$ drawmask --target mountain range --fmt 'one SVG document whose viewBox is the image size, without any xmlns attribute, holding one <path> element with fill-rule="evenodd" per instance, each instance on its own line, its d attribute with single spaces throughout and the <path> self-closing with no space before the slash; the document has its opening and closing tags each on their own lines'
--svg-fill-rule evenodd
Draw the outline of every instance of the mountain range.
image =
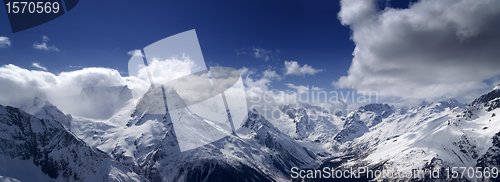
<svg viewBox="0 0 500 182">
<path fill-rule="evenodd" d="M 83 88 L 81 98 L 100 107 L 109 107 L 115 112 L 106 119 L 96 119 L 66 114 L 46 100 L 43 94 L 39 94 L 30 102 L 19 108 L 8 106 L 0 106 L 0 181 L 288 181 L 292 180 L 319 181 L 332 179 L 292 179 L 292 168 L 318 170 L 328 167 L 339 170 L 363 167 L 373 170 L 406 171 L 439 169 L 439 179 L 455 181 L 497 181 L 496 178 L 469 176 L 462 171 L 457 172 L 460 178 L 447 178 L 446 170 L 455 167 L 498 169 L 500 162 L 500 111 L 500 88 L 497 87 L 466 105 L 452 99 L 440 102 L 424 103 L 412 108 L 396 108 L 387 104 L 374 103 L 363 106 L 349 113 L 333 113 L 323 112 L 321 107 L 304 103 L 280 105 L 281 118 L 270 120 L 255 110 L 249 110 L 248 115 L 241 128 L 214 142 L 191 150 L 181 152 L 171 119 L 170 113 L 143 112 L 145 107 L 150 111 L 162 110 L 159 106 L 145 106 L 132 98 L 132 92 L 126 86 L 107 88 Z M 187 108 L 175 110 L 183 121 L 194 124 L 205 119 Z M 394 179 L 378 177 L 368 178 L 364 180 L 387 181 L 407 180 L 412 181 L 429 181 L 434 179 L 425 176 L 421 178 L 402 178 Z M 182 100 L 168 100 L 167 102 L 182 104 Z M 206 127 L 218 127 L 210 121 Z M 141 98 L 162 101 L 158 98 Z"/>
</svg>

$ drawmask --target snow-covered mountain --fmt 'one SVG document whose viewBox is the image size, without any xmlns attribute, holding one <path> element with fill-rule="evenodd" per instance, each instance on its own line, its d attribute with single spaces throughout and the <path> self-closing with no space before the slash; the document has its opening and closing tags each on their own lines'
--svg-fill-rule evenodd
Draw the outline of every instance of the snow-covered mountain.
<svg viewBox="0 0 500 182">
<path fill-rule="evenodd" d="M 247 119 L 236 132 L 204 146 L 183 152 L 180 150 L 177 136 L 170 117 L 174 115 L 181 117 L 184 122 L 201 125 L 217 128 L 217 124 L 190 111 L 189 107 L 182 107 L 182 100 L 169 98 L 170 105 L 180 106 L 175 110 L 171 110 L 167 113 L 160 114 L 165 108 L 161 106 L 163 101 L 161 92 L 156 89 L 151 89 L 147 92 L 155 92 L 142 98 L 137 104 L 132 100 L 118 113 L 113 116 L 110 120 L 98 121 L 81 118 L 75 118 L 71 128 L 76 134 L 90 145 L 107 153 L 139 174 L 152 181 L 224 181 L 228 180 L 245 181 L 281 181 L 289 179 L 290 168 L 298 166 L 307 167 L 316 165 L 319 160 L 315 154 L 275 127 L 255 110 L 249 111 Z M 162 102 L 151 102 L 160 100 Z"/>
<path fill-rule="evenodd" d="M 483 95 L 466 106 L 453 99 L 445 101 L 426 104 L 413 108 L 392 109 L 390 106 L 382 104 L 372 104 L 364 106 L 349 114 L 342 130 L 336 135 L 334 148 L 339 151 L 338 156 L 350 156 L 335 168 L 342 169 L 348 169 L 352 167 L 366 166 L 374 170 L 386 170 L 393 174 L 399 172 L 410 172 L 414 170 L 433 170 L 440 169 L 440 179 L 447 179 L 445 171 L 449 167 L 450 172 L 452 167 L 466 167 L 474 170 L 478 167 L 498 167 L 499 152 L 498 145 L 498 137 L 500 129 L 500 120 L 496 117 L 500 112 L 498 102 L 500 98 L 500 90 L 496 88 L 490 92 Z M 497 179 L 470 177 L 465 172 L 464 177 L 452 180 L 461 181 L 494 181 Z M 400 178 L 396 179 L 386 178 L 375 178 L 374 180 L 388 181 L 409 180 L 435 180 L 426 175 L 425 178 Z"/>
<path fill-rule="evenodd" d="M 333 113 L 328 109 L 319 106 L 315 106 L 305 103 L 281 105 L 278 107 L 282 113 L 280 118 L 274 121 L 279 129 L 321 157 L 329 157 L 332 153 L 331 148 L 334 137 L 342 128 L 345 118 L 340 111 Z"/>
<path fill-rule="evenodd" d="M 293 128 L 289 133 L 294 139 L 299 140 L 306 140 L 316 142 L 327 142 L 331 139 L 333 134 L 337 133 L 342 122 L 343 122 L 339 116 L 324 112 L 325 109 L 317 106 L 313 106 L 308 104 L 300 103 L 301 104 L 296 104 L 280 105 L 279 108 L 284 114 L 284 122 L 288 122 Z"/>
<path fill-rule="evenodd" d="M 99 97 L 93 93 L 123 93 L 115 103 L 121 103 L 108 119 L 93 119 L 65 114 L 44 99 L 43 94 L 38 95 L 33 101 L 20 109 L 0 106 L 0 159 L 2 164 L 12 163 L 12 166 L 0 165 L 0 180 L 43 181 L 100 181 L 104 180 L 143 181 L 289 181 L 292 167 L 310 169 L 332 165 L 339 169 L 363 166 L 370 168 L 397 171 L 408 171 L 420 169 L 441 169 L 441 179 L 445 179 L 444 170 L 448 167 L 478 167 L 487 168 L 499 167 L 500 161 L 500 108 L 500 88 L 496 88 L 478 98 L 467 106 L 453 99 L 431 103 L 422 103 L 418 107 L 397 109 L 387 104 L 368 104 L 348 114 L 324 112 L 324 108 L 303 103 L 278 106 L 282 117 L 272 121 L 265 118 L 256 110 L 249 111 L 247 118 L 236 132 L 225 134 L 215 141 L 196 148 L 181 152 L 179 142 L 197 142 L 189 140 L 179 140 L 171 119 L 173 115 L 197 130 L 221 129 L 224 125 L 191 111 L 199 108 L 189 107 L 173 94 L 160 89 L 150 89 L 147 94 L 138 101 L 130 98 L 126 86 L 114 89 L 87 89 L 82 93 L 87 100 L 92 101 Z M 470 177 L 465 176 L 457 181 L 495 181 L 495 179 Z M 213 137 L 206 133 L 193 133 L 197 137 Z M 177 109 L 168 111 L 164 103 Z M 391 179 L 375 178 L 374 180 L 391 181 Z M 433 180 L 429 178 L 418 179 L 411 180 Z M 27 173 L 34 175 L 21 175 Z"/>
<path fill-rule="evenodd" d="M 35 96 L 35 97 L 32 104 L 27 104 L 20 108 L 24 111 L 40 119 L 44 119 L 51 120 L 54 122 L 58 122 L 60 123 L 65 127 L 69 129 L 72 118 L 72 116 L 68 114 L 67 115 L 65 114 L 56 107 L 46 100 L 44 94 L 42 94 Z"/>
<path fill-rule="evenodd" d="M 35 114 L 43 118 L 38 118 L 19 109 L 8 106 L 0 106 L 0 165 L 0 176 L 2 176 L 2 180 L 39 181 L 146 181 L 144 178 L 138 175 L 127 167 L 113 159 L 103 152 L 95 149 L 89 146 L 83 141 L 79 139 L 66 129 L 58 120 L 65 120 L 71 118 L 64 115 L 60 115 L 62 112 L 49 103 L 45 103 Z M 34 106 L 39 106 L 39 98 L 35 100 Z"/>
<path fill-rule="evenodd" d="M 133 94 L 131 90 L 126 86 L 104 86 L 86 87 L 81 90 L 80 95 L 82 108 L 78 114 L 92 118 L 103 119 L 107 119 L 111 117 L 114 113 L 119 112 L 126 103 L 128 101 L 133 98 Z"/>
<path fill-rule="evenodd" d="M 364 106 L 363 106 L 356 110 L 352 112 L 346 117 L 345 122 L 341 131 L 334 137 L 334 141 L 342 143 L 353 140 L 355 138 L 359 137 L 368 132 L 370 128 L 380 123 L 383 119 L 388 117 L 394 112 L 392 108 L 387 104 L 369 104 Z"/>
</svg>

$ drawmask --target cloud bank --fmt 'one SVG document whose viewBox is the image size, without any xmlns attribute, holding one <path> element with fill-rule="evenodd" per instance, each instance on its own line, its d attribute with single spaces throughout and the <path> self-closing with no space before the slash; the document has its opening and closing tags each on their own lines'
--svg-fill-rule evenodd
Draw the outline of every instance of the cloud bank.
<svg viewBox="0 0 500 182">
<path fill-rule="evenodd" d="M 108 97 L 116 93 L 103 93 L 109 91 L 118 90 L 126 85 L 132 92 L 136 99 L 143 96 L 137 93 L 145 93 L 149 88 L 151 83 L 149 77 L 157 84 L 164 84 L 174 79 L 191 74 L 191 70 L 196 65 L 187 57 L 183 57 L 182 59 L 172 58 L 163 61 L 157 60 L 153 60 L 150 65 L 139 70 L 138 75 L 132 76 L 122 77 L 117 70 L 105 68 L 85 68 L 78 70 L 56 74 L 47 72 L 47 69 L 37 62 L 33 62 L 32 66 L 42 70 L 28 70 L 11 64 L 0 67 L 0 97 L 0 104 L 22 108 L 33 103 L 33 99 L 37 96 L 44 95 L 48 101 L 55 105 L 65 113 L 80 116 L 97 119 L 106 119 L 110 117 L 126 103 L 123 102 L 117 103 L 115 98 Z M 195 87 L 197 85 L 205 83 L 209 85 L 208 78 L 208 74 L 199 75 L 207 79 L 193 79 L 204 83 L 196 83 L 191 81 L 187 86 Z M 97 92 L 87 93 L 98 99 L 100 103 L 93 103 L 84 98 L 84 90 Z M 200 95 L 192 94 L 193 99 Z M 109 108 L 111 104 L 115 108 Z M 212 92 L 206 91 L 207 95 Z M 189 95 L 189 93 L 184 93 L 184 95 Z"/>
<path fill-rule="evenodd" d="M 341 10 L 338 15 L 342 24 L 348 26 L 352 29 L 352 39 L 356 45 L 354 50 L 352 63 L 347 75 L 332 83 L 337 88 L 353 88 L 359 91 L 377 91 L 381 96 L 396 97 L 407 99 L 427 99 L 445 97 L 450 98 L 464 95 L 490 86 L 482 81 L 491 79 L 500 74 L 500 61 L 498 61 L 500 51 L 500 1 L 488 0 L 422 0 L 413 4 L 407 9 L 399 9 L 387 8 L 381 11 L 377 11 L 376 1 L 366 0 L 341 0 Z"/>
<path fill-rule="evenodd" d="M 117 70 L 102 68 L 83 68 L 85 69 L 69 72 L 63 72 L 58 75 L 44 71 L 28 70 L 10 64 L 0 67 L 0 92 L 0 104 L 4 105 L 8 105 L 16 107 L 22 107 L 33 103 L 34 96 L 42 93 L 53 104 L 66 113 L 83 116 L 86 113 L 96 112 L 106 108 L 95 108 L 82 106 L 81 92 L 83 88 L 103 86 L 122 86 L 128 83 L 127 78 L 122 78 Z M 86 115 L 92 117 L 98 115 Z"/>
<path fill-rule="evenodd" d="M 153 60 L 149 66 L 139 69 L 137 75 L 133 76 L 122 77 L 117 70 L 105 68 L 88 68 L 55 74 L 43 70 L 28 70 L 11 64 L 0 67 L 0 100 L 0 104 L 23 108 L 32 104 L 35 96 L 43 96 L 50 102 L 67 114 L 96 119 L 108 119 L 127 103 L 127 100 L 123 101 L 115 92 L 112 93 L 108 91 L 121 91 L 125 85 L 132 90 L 132 95 L 136 94 L 135 99 L 127 98 L 129 103 L 136 103 L 138 98 L 149 89 L 151 83 L 148 78 L 152 78 L 154 83 L 162 84 L 169 83 L 173 80 L 191 74 L 191 69 L 196 66 L 188 57 L 180 58 L 171 58 L 164 61 Z M 274 112 L 280 104 L 296 104 L 300 102 L 308 102 L 307 98 L 303 101 L 298 98 L 300 93 L 324 90 L 315 86 L 311 88 L 301 85 L 286 84 L 294 90 L 277 90 L 272 87 L 270 83 L 283 79 L 276 72 L 270 69 L 258 73 L 255 69 L 242 68 L 240 70 L 245 88 L 249 109 L 254 108 L 267 115 L 278 114 L 275 118 L 279 118 L 279 112 Z M 192 79 L 181 87 L 185 86 L 183 93 L 178 93 L 185 99 L 195 101 L 200 98 L 208 98 L 198 93 L 212 94 L 211 89 L 201 91 L 191 88 L 206 88 L 197 85 L 209 84 L 207 72 L 199 75 L 200 79 Z M 346 109 L 346 104 L 340 100 L 327 103 L 321 103 L 317 100 L 310 100 L 312 104 L 322 105 L 328 108 L 341 109 Z M 217 79 L 224 89 L 230 80 L 220 80 L 227 77 L 215 75 L 215 71 L 212 79 Z M 189 90 L 195 91 L 199 94 L 190 94 Z M 33 63 L 33 65 L 43 66 Z M 213 88 L 220 90 L 222 88 Z"/>
</svg>

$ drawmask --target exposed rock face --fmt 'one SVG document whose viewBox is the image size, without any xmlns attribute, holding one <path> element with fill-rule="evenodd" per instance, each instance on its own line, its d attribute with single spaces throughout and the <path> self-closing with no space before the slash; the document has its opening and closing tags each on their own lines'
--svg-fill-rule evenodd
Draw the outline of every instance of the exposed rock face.
<svg viewBox="0 0 500 182">
<path fill-rule="evenodd" d="M 139 176 L 101 151 L 93 149 L 84 142 L 65 129 L 64 125 L 53 119 L 40 119 L 16 108 L 0 106 L 0 155 L 5 160 L 15 160 L 24 161 L 27 166 L 23 166 L 17 170 L 23 171 L 23 168 L 39 167 L 42 172 L 51 178 L 55 178 L 67 181 L 86 181 L 101 180 L 118 181 L 122 180 L 131 181 L 144 181 L 145 179 Z M 48 105 L 47 107 L 43 107 L 42 112 L 47 113 L 62 113 L 55 107 Z M 18 174 L 11 174 L 13 178 L 24 178 Z M 39 180 L 35 178 L 27 178 L 30 179 Z"/>
</svg>

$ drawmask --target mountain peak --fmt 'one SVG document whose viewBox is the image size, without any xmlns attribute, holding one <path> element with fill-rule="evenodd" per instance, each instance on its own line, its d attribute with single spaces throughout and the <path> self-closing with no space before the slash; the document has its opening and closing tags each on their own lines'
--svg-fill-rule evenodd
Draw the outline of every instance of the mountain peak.
<svg viewBox="0 0 500 182">
<path fill-rule="evenodd" d="M 104 119 L 109 118 L 123 107 L 124 107 L 129 100 L 133 99 L 132 92 L 127 86 L 96 86 L 92 87 L 86 87 L 81 89 L 80 96 L 82 103 L 82 110 L 78 111 L 76 115 L 82 116 L 90 118 L 95 118 Z"/>
<path fill-rule="evenodd" d="M 358 111 L 364 112 L 369 111 L 374 112 L 378 114 L 380 114 L 384 112 L 391 111 L 392 109 L 392 107 L 387 104 L 377 103 L 370 103 L 372 104 L 368 104 L 359 108 Z"/>
<path fill-rule="evenodd" d="M 253 128 L 255 129 L 260 127 L 258 126 L 266 126 L 270 128 L 274 128 L 274 126 L 266 119 L 265 119 L 255 108 L 248 112 L 248 116 L 247 119 L 243 125 L 243 127 L 248 128 Z"/>
<path fill-rule="evenodd" d="M 356 113 L 354 112 L 349 114 L 345 122 L 342 130 L 336 135 L 335 134 L 334 140 L 338 142 L 343 143 L 348 141 L 352 141 L 353 139 L 361 136 L 365 133 L 369 131 L 368 127 L 366 126 L 364 122 L 360 120 L 360 116 Z"/>
<path fill-rule="evenodd" d="M 34 98 L 32 103 L 25 104 L 24 106 L 20 107 L 20 109 L 28 113 L 33 115 L 41 109 L 46 105 L 51 105 L 51 103 L 46 100 L 44 96 L 41 96 L 37 93 Z"/>
<path fill-rule="evenodd" d="M 21 110 L 34 116 L 40 119 L 43 119 L 52 120 L 55 122 L 59 122 L 66 127 L 69 128 L 70 123 L 72 119 L 72 116 L 68 114 L 68 115 L 65 114 L 55 106 L 45 99 L 45 96 L 37 94 L 34 98 L 33 103 L 30 105 L 26 105 L 20 108 Z"/>
<path fill-rule="evenodd" d="M 462 107 L 465 105 L 461 103 L 460 102 L 453 98 L 452 98 L 445 101 L 440 102 L 442 103 L 446 103 L 448 104 L 450 108 L 454 108 L 458 106 L 458 107 Z"/>
<path fill-rule="evenodd" d="M 500 84 L 498 84 L 492 89 L 495 90 L 500 90 Z"/>
<path fill-rule="evenodd" d="M 482 95 L 478 98 L 474 100 L 471 104 L 471 106 L 480 106 L 482 103 L 484 106 L 491 105 L 489 104 L 491 101 L 498 100 L 499 97 L 500 99 L 500 87 L 498 84 L 493 90 L 487 93 Z M 491 108 L 489 110 L 493 109 L 495 108 Z"/>
<path fill-rule="evenodd" d="M 437 102 L 433 102 L 423 107 L 432 108 L 436 108 L 442 110 L 446 109 L 444 108 L 448 108 L 452 109 L 456 107 L 463 108 L 464 106 L 464 104 L 460 103 L 460 102 L 453 98 L 450 99 Z"/>
<path fill-rule="evenodd" d="M 3 170 L 2 176 L 10 177 L 24 181 L 66 181 L 97 181 L 101 180 L 106 181 L 110 180 L 123 181 L 147 181 L 122 164 L 117 162 L 104 153 L 89 146 L 83 141 L 78 138 L 60 124 L 57 120 L 44 119 L 28 114 L 20 109 L 8 106 L 7 107 L 0 105 L 0 123 L 5 129 L 0 130 L 0 136 L 7 139 L 0 144 L 0 159 L 2 162 L 9 161 L 11 164 L 7 170 Z M 52 107 L 56 107 L 50 104 L 42 106 L 43 108 Z"/>
</svg>

